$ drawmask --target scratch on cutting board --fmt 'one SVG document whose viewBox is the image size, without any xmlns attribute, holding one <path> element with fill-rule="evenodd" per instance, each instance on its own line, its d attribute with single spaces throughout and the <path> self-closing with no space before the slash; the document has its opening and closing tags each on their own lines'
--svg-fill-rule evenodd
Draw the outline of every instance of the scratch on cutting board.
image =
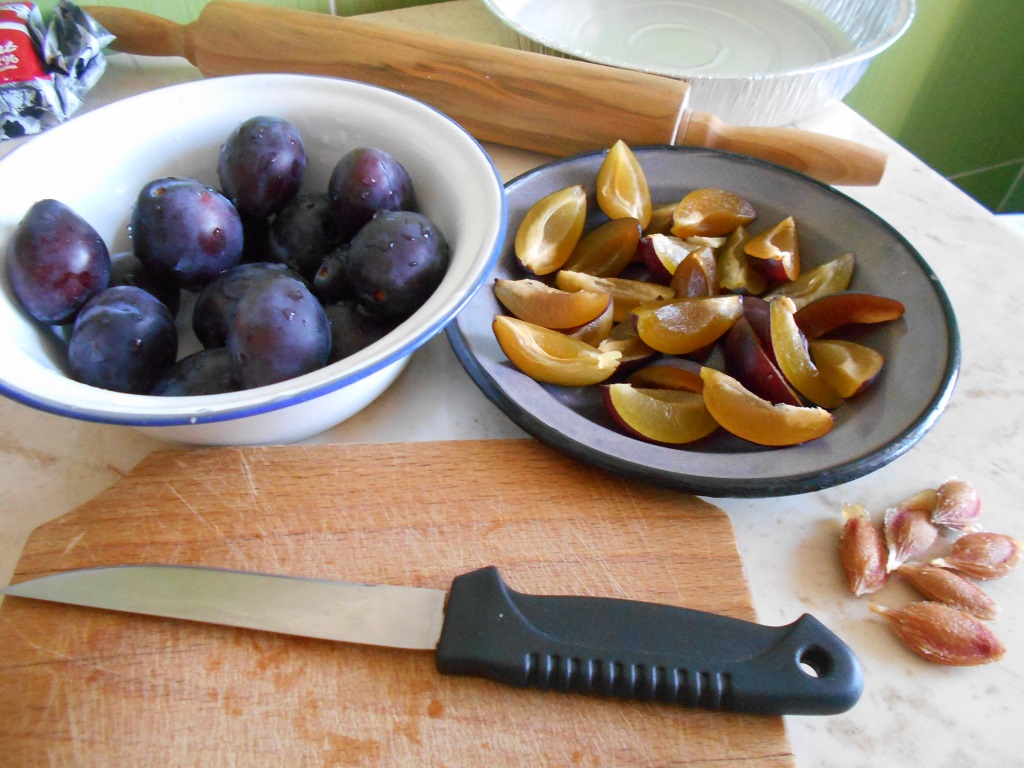
<svg viewBox="0 0 1024 768">
<path fill-rule="evenodd" d="M 85 531 L 83 531 L 69 541 L 62 553 L 62 556 L 66 556 L 84 539 L 85 535 Z"/>
<path fill-rule="evenodd" d="M 112 675 L 120 675 L 121 673 L 115 670 L 84 658 L 78 658 L 70 654 L 52 647 L 48 647 L 34 641 L 23 631 L 5 616 L 4 623 L 25 645 L 42 654 L 57 660 L 69 662 L 73 664 L 83 666 L 89 669 Z M 53 673 L 56 681 L 63 678 L 55 669 Z"/>
<path fill-rule="evenodd" d="M 249 520 L 248 510 L 264 513 L 268 511 L 267 502 L 261 494 L 258 478 L 258 474 L 254 469 L 250 456 L 244 448 L 240 447 L 235 449 L 239 464 L 239 471 L 244 480 L 247 497 L 249 501 L 249 510 L 244 509 L 240 504 L 237 508 L 238 514 Z M 262 541 L 266 539 L 267 532 L 259 523 L 261 516 L 255 515 L 257 531 Z M 268 546 L 267 550 L 279 564 L 280 560 L 277 552 L 273 546 Z"/>
<path fill-rule="evenodd" d="M 238 473 L 244 480 L 244 487 L 239 490 L 233 479 L 233 473 L 231 478 L 220 476 L 222 482 L 218 483 L 207 480 L 202 481 L 202 487 L 205 492 L 216 495 L 220 497 L 225 491 L 231 495 L 233 501 L 237 495 L 243 495 L 253 502 L 251 507 L 256 508 L 255 500 L 260 499 L 261 495 L 256 473 L 249 458 L 241 448 L 236 448 L 234 452 L 238 460 Z"/>
<path fill-rule="evenodd" d="M 206 494 L 218 498 L 222 498 L 226 492 L 231 498 L 231 507 L 238 510 L 239 514 L 244 514 L 248 508 L 237 504 L 237 496 L 245 496 L 250 502 L 250 508 L 258 510 L 262 500 L 258 478 L 258 473 L 254 471 L 251 461 L 243 448 L 236 448 L 234 452 L 238 459 L 238 476 L 244 477 L 244 484 L 240 489 L 234 481 L 234 472 L 229 479 L 222 472 L 217 476 L 223 482 L 216 482 L 211 478 L 206 478 L 200 473 L 202 491 Z M 186 473 L 192 474 L 196 471 L 185 461 L 179 461 L 178 466 Z"/>
<path fill-rule="evenodd" d="M 621 582 L 615 573 L 608 565 L 606 558 L 600 556 L 600 548 L 596 546 L 592 540 L 584 536 L 578 528 L 574 526 L 572 528 L 574 538 L 588 551 L 594 556 L 587 558 L 587 560 L 590 564 L 596 566 L 601 573 L 603 573 L 618 594 L 623 595 L 627 594 Z"/>
<path fill-rule="evenodd" d="M 245 478 L 247 488 L 252 496 L 259 496 L 259 490 L 252 469 L 251 464 L 243 451 L 239 448 L 236 452 L 239 458 L 242 473 Z"/>
<path fill-rule="evenodd" d="M 63 690 L 65 697 L 65 704 L 66 720 L 70 738 L 72 744 L 79 742 L 81 736 L 85 736 L 89 735 L 89 727 L 82 728 L 76 715 L 81 708 L 76 706 L 77 701 L 72 700 L 70 686 L 64 685 Z"/>
<path fill-rule="evenodd" d="M 46 647 L 30 639 L 18 626 L 13 623 L 4 615 L 4 624 L 11 629 L 16 636 L 20 639 L 29 647 L 44 654 L 63 660 L 73 660 L 73 656 L 55 649 Z"/>
<path fill-rule="evenodd" d="M 274 572 L 280 572 L 282 568 L 281 554 L 278 547 L 270 537 L 269 533 L 264 527 L 261 520 L 258 517 L 255 521 L 255 529 L 258 540 L 264 544 L 263 549 L 267 557 L 273 561 L 273 566 Z M 284 544 L 291 550 L 294 545 L 290 538 L 286 538 Z"/>
<path fill-rule="evenodd" d="M 47 695 L 40 712 L 36 720 L 36 732 L 47 736 L 49 735 L 50 725 L 56 718 L 52 714 L 58 712 L 57 707 L 58 694 L 61 690 L 60 685 L 66 682 L 66 678 L 54 670 L 49 670 L 51 681 L 47 689 Z"/>
<path fill-rule="evenodd" d="M 627 485 L 621 489 L 633 514 L 627 517 L 637 529 L 630 537 L 634 544 L 642 548 L 646 556 L 645 561 L 652 567 L 659 567 L 665 569 L 664 583 L 675 585 L 674 563 L 656 556 L 656 551 L 652 544 L 652 537 L 659 534 L 651 532 L 651 522 L 638 500 L 633 488 Z M 688 551 L 707 553 L 712 551 L 712 541 L 702 526 L 694 526 L 687 539 Z M 591 474 L 594 483 L 604 489 L 610 488 L 610 478 L 602 472 L 592 469 Z M 621 583 L 609 573 L 604 558 L 592 558 L 593 562 L 598 564 L 624 596 L 630 593 L 622 591 Z M 697 544 L 698 540 L 702 546 L 689 549 L 689 545 Z"/>
<path fill-rule="evenodd" d="M 190 512 L 204 525 L 217 533 L 217 534 L 229 547 L 235 554 L 239 554 L 233 541 L 227 537 L 219 527 L 205 519 L 194 506 L 187 501 L 170 483 L 165 482 L 165 485 L 171 493 L 173 493 Z"/>
<path fill-rule="evenodd" d="M 47 670 L 51 678 L 46 697 L 39 711 L 34 715 L 32 735 L 37 738 L 42 737 L 45 744 L 53 735 L 53 725 L 60 719 L 62 714 L 67 723 L 70 739 L 74 743 L 80 734 L 74 719 L 75 707 L 65 677 L 54 670 Z M 48 761 L 50 766 L 63 764 L 63 761 L 56 761 L 54 752 L 47 751 Z"/>
</svg>

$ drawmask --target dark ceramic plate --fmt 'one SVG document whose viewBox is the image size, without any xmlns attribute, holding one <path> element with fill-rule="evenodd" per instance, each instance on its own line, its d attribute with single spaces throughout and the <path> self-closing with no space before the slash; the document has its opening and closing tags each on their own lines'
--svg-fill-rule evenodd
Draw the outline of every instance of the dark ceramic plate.
<svg viewBox="0 0 1024 768">
<path fill-rule="evenodd" d="M 637 440 L 618 432 L 605 412 L 600 387 L 570 388 L 537 383 L 511 366 L 490 330 L 494 315 L 503 311 L 488 287 L 483 288 L 447 328 L 448 337 L 461 363 L 488 398 L 530 435 L 583 461 L 614 472 L 711 497 L 768 497 L 816 491 L 855 479 L 876 470 L 909 450 L 938 419 L 954 389 L 960 361 L 959 337 L 953 310 L 935 274 L 907 241 L 871 211 L 832 188 L 797 173 L 747 157 L 700 149 L 658 146 L 633 148 L 647 176 L 654 203 L 672 202 L 698 187 L 717 187 L 733 191 L 751 202 L 760 214 L 749 230 L 755 234 L 791 214 L 797 222 L 804 270 L 852 250 L 857 264 L 850 290 L 883 295 L 904 302 L 905 318 L 876 328 L 861 328 L 851 337 L 882 352 L 887 363 L 872 389 L 834 410 L 835 426 L 827 436 L 798 446 L 765 449 L 720 431 L 685 447 L 666 447 Z M 508 236 L 492 278 L 524 278 L 511 244 L 525 211 L 540 197 L 578 182 L 587 187 L 593 224 L 603 218 L 594 201 L 595 179 L 605 152 L 595 152 L 557 161 L 524 174 L 505 185 L 509 203 Z"/>
</svg>

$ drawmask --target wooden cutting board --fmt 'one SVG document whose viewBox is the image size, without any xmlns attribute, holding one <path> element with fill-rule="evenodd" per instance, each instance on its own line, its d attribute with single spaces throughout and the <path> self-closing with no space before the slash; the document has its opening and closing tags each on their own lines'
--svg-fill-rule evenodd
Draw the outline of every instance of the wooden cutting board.
<svg viewBox="0 0 1024 768">
<path fill-rule="evenodd" d="M 525 766 L 792 766 L 792 756 L 781 718 L 728 714 L 503 687 L 489 681 L 438 675 L 430 653 L 373 648 L 8 598 L 0 606 L 0 749 L 5 767 L 73 764 L 77 766 Z M 617 478 L 574 461 L 532 440 L 157 451 L 99 497 L 31 534 L 13 582 L 69 568 L 146 562 L 213 566 L 321 578 L 446 588 L 455 575 L 485 565 L 497 565 L 513 590 L 541 593 L 591 594 L 671 603 L 753 620 L 754 614 L 729 520 L 722 511 L 694 497 Z"/>
</svg>

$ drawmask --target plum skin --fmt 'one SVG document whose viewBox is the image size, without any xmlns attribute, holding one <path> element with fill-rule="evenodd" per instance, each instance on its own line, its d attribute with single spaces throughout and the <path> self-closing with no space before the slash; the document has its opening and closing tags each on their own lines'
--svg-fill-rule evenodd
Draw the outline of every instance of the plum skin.
<svg viewBox="0 0 1024 768">
<path fill-rule="evenodd" d="M 232 356 L 226 348 L 203 349 L 179 360 L 153 387 L 150 394 L 157 396 L 200 396 L 225 393 L 238 390 L 242 388 L 235 375 Z"/>
<path fill-rule="evenodd" d="M 339 160 L 332 171 L 328 184 L 328 196 L 331 209 L 343 241 L 350 239 L 379 212 L 415 209 L 415 196 L 411 179 L 405 168 L 389 153 L 381 149 L 361 147 L 351 150 Z"/>
<path fill-rule="evenodd" d="M 312 288 L 314 293 L 326 307 L 344 300 L 353 298 L 351 288 L 348 282 L 347 269 L 349 244 L 343 244 L 325 256 L 312 280 Z"/>
<path fill-rule="evenodd" d="M 109 390 L 134 394 L 148 394 L 154 385 L 175 363 L 178 340 L 174 319 L 166 305 L 148 292 L 138 287 L 123 285 L 109 288 L 89 301 L 77 315 L 68 346 L 68 359 L 72 378 L 83 383 Z"/>
<path fill-rule="evenodd" d="M 151 181 L 140 190 L 131 217 L 131 234 L 134 253 L 142 263 L 158 277 L 187 290 L 197 290 L 225 270 L 239 264 L 243 248 L 243 231 L 240 215 L 228 199 L 214 189 L 194 179 L 166 177 Z"/>
<path fill-rule="evenodd" d="M 286 265 L 274 263 L 257 262 L 249 264 L 242 264 L 224 272 L 208 283 L 199 294 L 193 307 L 192 328 L 198 340 L 207 349 L 224 347 L 227 343 L 231 318 L 238 303 L 253 286 L 275 275 L 284 274 L 296 277 Z"/>
<path fill-rule="evenodd" d="M 143 289 L 150 293 L 167 305 L 173 317 L 177 315 L 181 302 L 181 290 L 176 286 L 160 279 L 155 275 L 131 252 L 122 252 L 111 256 L 110 286 L 123 285 L 132 285 Z"/>
<path fill-rule="evenodd" d="M 416 212 L 402 211 L 378 214 L 360 230 L 350 243 L 347 266 L 348 281 L 358 302 L 370 317 L 391 321 L 403 320 L 419 308 L 440 284 L 449 264 L 449 247 L 443 235 L 428 218 Z"/>
<path fill-rule="evenodd" d="M 330 324 L 332 340 L 329 362 L 336 362 L 357 352 L 384 337 L 392 329 L 390 325 L 378 323 L 367 317 L 354 301 L 342 301 L 324 307 Z"/>
<path fill-rule="evenodd" d="M 285 205 L 270 224 L 267 240 L 268 261 L 284 263 L 307 280 L 313 280 L 324 259 L 340 244 L 341 240 L 330 209 L 326 193 L 300 193 Z"/>
<path fill-rule="evenodd" d="M 763 346 L 756 332 L 745 315 L 739 318 L 725 335 L 723 346 L 725 361 L 725 371 L 757 396 L 774 404 L 783 403 L 793 406 L 802 406 L 803 402 L 787 381 Z"/>
<path fill-rule="evenodd" d="M 288 121 L 280 117 L 256 116 L 241 123 L 228 137 L 220 150 L 217 169 L 221 186 L 227 198 L 243 213 L 256 217 L 266 217 L 276 213 L 299 192 L 307 164 L 307 155 L 298 129 Z"/>
<path fill-rule="evenodd" d="M 57 325 L 69 323 L 89 300 L 107 288 L 110 280 L 111 261 L 107 246 L 94 228 L 63 203 L 49 198 L 34 203 L 18 225 L 8 245 L 6 264 L 12 288 L 16 296 L 29 315 L 40 322 Z"/>
<path fill-rule="evenodd" d="M 331 347 L 331 327 L 324 308 L 302 281 L 283 273 L 258 282 L 249 288 L 235 306 L 228 328 L 227 346 L 233 357 L 236 375 L 244 388 L 251 388 L 273 384 L 314 371 L 327 364 Z"/>
</svg>

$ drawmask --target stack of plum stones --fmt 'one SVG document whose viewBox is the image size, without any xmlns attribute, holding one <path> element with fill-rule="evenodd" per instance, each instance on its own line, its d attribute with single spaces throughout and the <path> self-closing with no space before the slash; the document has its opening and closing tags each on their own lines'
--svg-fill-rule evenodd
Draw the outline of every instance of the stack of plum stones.
<svg viewBox="0 0 1024 768">
<path fill-rule="evenodd" d="M 221 191 L 190 178 L 165 177 L 148 182 L 139 193 L 130 218 L 131 252 L 112 256 L 94 228 L 60 201 L 49 199 L 35 203 L 19 224 L 7 248 L 7 270 L 14 293 L 28 314 L 44 324 L 71 327 L 67 350 L 70 376 L 80 382 L 120 392 L 173 396 L 216 394 L 278 383 L 337 361 L 376 341 L 419 308 L 440 283 L 448 267 L 449 248 L 441 232 L 415 209 L 414 185 L 404 167 L 385 150 L 354 148 L 339 160 L 324 191 L 303 191 L 307 154 L 297 128 L 282 118 L 259 116 L 239 124 L 221 147 L 217 167 Z M 183 289 L 196 294 L 190 325 L 203 349 L 180 359 L 176 319 Z"/>
</svg>

